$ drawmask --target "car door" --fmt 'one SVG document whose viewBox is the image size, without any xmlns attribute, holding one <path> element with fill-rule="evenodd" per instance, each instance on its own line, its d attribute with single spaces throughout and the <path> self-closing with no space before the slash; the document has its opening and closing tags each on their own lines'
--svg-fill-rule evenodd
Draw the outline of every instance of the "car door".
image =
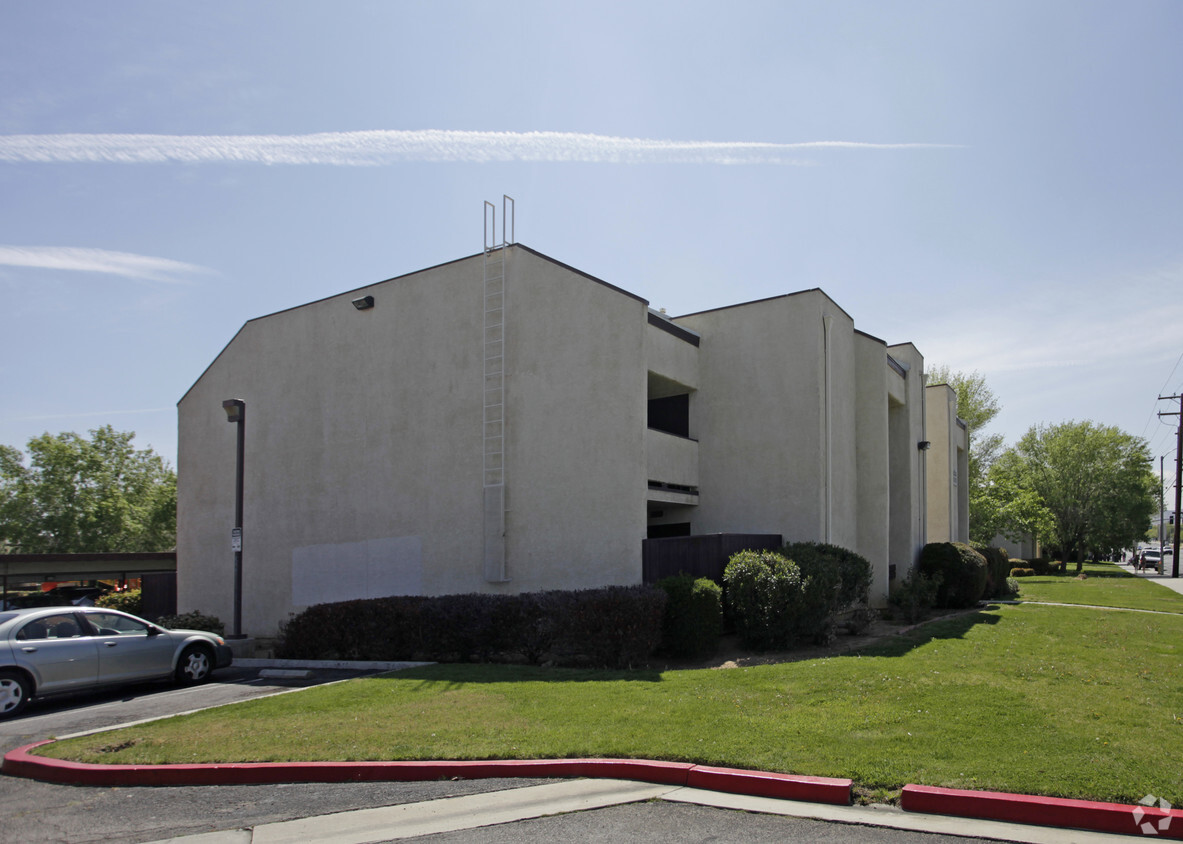
<svg viewBox="0 0 1183 844">
<path fill-rule="evenodd" d="M 171 675 L 173 668 L 172 662 L 174 645 L 167 635 L 151 633 L 148 625 L 141 620 L 119 613 L 96 611 L 87 611 L 85 615 L 95 632 L 98 657 L 98 681 L 102 684 L 128 682 Z"/>
<path fill-rule="evenodd" d="M 17 663 L 29 669 L 38 680 L 36 692 L 47 694 L 90 686 L 96 682 L 98 668 L 97 645 L 92 637 L 85 635 L 85 628 L 75 613 L 64 610 L 60 613 L 37 617 L 27 622 L 16 631 L 10 644 L 14 653 Z"/>
</svg>

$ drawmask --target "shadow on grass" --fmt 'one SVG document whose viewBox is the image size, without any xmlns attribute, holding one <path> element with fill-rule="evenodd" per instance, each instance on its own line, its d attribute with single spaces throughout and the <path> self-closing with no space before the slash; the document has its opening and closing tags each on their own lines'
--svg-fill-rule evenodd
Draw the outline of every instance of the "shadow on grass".
<svg viewBox="0 0 1183 844">
<path fill-rule="evenodd" d="M 998 607 L 992 606 L 980 610 L 949 618 L 940 619 L 925 623 L 911 630 L 891 637 L 880 642 L 846 652 L 840 656 L 876 656 L 893 657 L 902 656 L 914 649 L 937 640 L 961 639 L 972 629 L 982 624 L 994 625 L 1002 620 L 1000 616 L 989 611 Z"/>
</svg>

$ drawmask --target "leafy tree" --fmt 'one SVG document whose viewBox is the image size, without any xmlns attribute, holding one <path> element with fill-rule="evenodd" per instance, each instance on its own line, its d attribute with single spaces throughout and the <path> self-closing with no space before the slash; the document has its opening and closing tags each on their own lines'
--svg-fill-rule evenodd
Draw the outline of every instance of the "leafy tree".
<svg viewBox="0 0 1183 844">
<path fill-rule="evenodd" d="M 997 399 L 986 383 L 984 376 L 976 371 L 970 373 L 956 372 L 943 365 L 931 368 L 928 372 L 927 384 L 948 384 L 957 393 L 958 415 L 967 422 L 969 432 L 968 477 L 969 530 L 971 541 L 983 544 L 990 543 L 999 532 L 996 528 L 998 503 L 990 494 L 989 469 L 1002 451 L 1003 439 L 1001 434 L 987 433 L 985 429 L 1001 409 Z"/>
<path fill-rule="evenodd" d="M 977 534 L 988 536 L 980 542 L 990 542 L 1000 534 L 1015 542 L 1021 542 L 1028 538 L 1048 538 L 1054 532 L 1054 519 L 1038 493 L 1020 483 L 1021 464 L 1014 450 L 1006 450 L 990 465 L 985 482 L 978 491 Z"/>
<path fill-rule="evenodd" d="M 1152 471 L 1148 444 L 1142 439 L 1125 433 L 1116 428 L 1086 421 L 1032 427 L 1013 449 L 1013 458 L 1006 458 L 1016 489 L 1037 495 L 1051 517 L 1052 530 L 1046 535 L 1067 560 L 1076 560 L 1079 573 L 1086 553 L 1108 553 L 1126 547 L 1132 547 L 1145 532 L 1155 507 L 1156 479 Z"/>
<path fill-rule="evenodd" d="M 108 425 L 91 431 L 89 440 L 74 433 L 44 434 L 28 441 L 28 462 L 18 449 L 0 445 L 0 548 L 9 553 L 127 552 L 168 550 L 175 546 L 176 506 L 176 475 L 166 462 L 150 449 L 138 450 L 132 447 L 133 432 L 119 432 Z"/>
</svg>

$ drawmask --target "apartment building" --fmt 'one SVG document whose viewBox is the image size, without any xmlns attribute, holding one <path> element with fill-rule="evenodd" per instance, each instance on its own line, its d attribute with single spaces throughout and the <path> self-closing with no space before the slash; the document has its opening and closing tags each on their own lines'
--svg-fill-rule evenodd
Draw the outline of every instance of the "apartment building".
<svg viewBox="0 0 1183 844">
<path fill-rule="evenodd" d="M 874 565 L 873 601 L 884 602 L 893 579 L 905 577 L 928 536 L 926 486 L 964 499 L 965 471 L 930 460 L 940 425 L 959 444 L 955 412 L 926 419 L 923 356 L 910 344 L 890 345 L 855 328 L 853 319 L 819 288 L 674 318 L 652 309 L 644 299 L 517 243 L 248 321 L 179 402 L 178 511 L 178 606 L 231 617 L 236 426 L 228 423 L 222 402 L 238 398 L 246 405 L 242 563 L 243 632 L 271 636 L 290 613 L 315 603 L 383 595 L 529 591 L 640 583 L 644 538 L 719 533 L 775 533 L 789 540 L 826 540 L 862 552 Z"/>
</svg>

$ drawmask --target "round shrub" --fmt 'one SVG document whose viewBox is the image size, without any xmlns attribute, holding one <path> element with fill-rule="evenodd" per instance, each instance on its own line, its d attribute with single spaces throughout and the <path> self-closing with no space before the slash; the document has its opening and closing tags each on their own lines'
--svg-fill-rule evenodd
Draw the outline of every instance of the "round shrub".
<svg viewBox="0 0 1183 844">
<path fill-rule="evenodd" d="M 774 551 L 741 551 L 731 557 L 724 571 L 728 605 L 737 630 L 745 645 L 758 650 L 786 646 L 793 641 L 797 628 L 797 618 L 803 593 L 803 584 L 800 570 L 794 562 Z"/>
<path fill-rule="evenodd" d="M 919 561 L 919 570 L 928 577 L 939 576 L 941 581 L 937 592 L 936 606 L 951 608 L 965 608 L 974 606 L 984 595 L 988 576 L 986 559 L 971 547 L 963 543 L 929 543 L 922 549 Z"/>
<path fill-rule="evenodd" d="M 662 629 L 662 651 L 676 657 L 691 657 L 707 655 L 714 652 L 717 647 L 722 627 L 722 588 L 710 579 L 683 574 L 662 579 L 656 584 L 667 593 Z"/>
<path fill-rule="evenodd" d="M 813 542 L 798 542 L 784 545 L 780 553 L 797 564 L 802 576 L 803 594 L 798 616 L 797 636 L 824 644 L 834 637 L 835 616 L 856 603 L 866 601 L 871 579 L 871 565 L 866 559 L 852 551 L 832 544 Z"/>
<path fill-rule="evenodd" d="M 1008 555 L 1005 550 L 990 546 L 974 546 L 975 550 L 979 552 L 987 561 L 987 583 L 984 595 L 988 598 L 1000 597 L 1006 594 L 1006 579 L 1012 566 Z"/>
</svg>

